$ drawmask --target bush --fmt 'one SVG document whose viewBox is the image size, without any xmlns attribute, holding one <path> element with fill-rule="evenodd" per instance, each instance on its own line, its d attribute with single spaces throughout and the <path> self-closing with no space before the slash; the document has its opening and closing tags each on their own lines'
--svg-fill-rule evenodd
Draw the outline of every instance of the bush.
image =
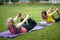
<svg viewBox="0 0 60 40">
<path fill-rule="evenodd" d="M 9 0 L 5 0 L 5 2 L 9 2 Z"/>
<path fill-rule="evenodd" d="M 10 0 L 4 0 L 4 1 L 6 5 L 9 1 Z"/>
<path fill-rule="evenodd" d="M 14 3 L 14 4 L 20 0 L 12 0 L 10 1 Z"/>
<path fill-rule="evenodd" d="M 42 1 L 50 1 L 48 0 L 39 0 Z"/>
<path fill-rule="evenodd" d="M 41 0 L 28 0 L 33 3 L 34 2 L 39 2 Z"/>
<path fill-rule="evenodd" d="M 4 3 L 4 1 L 2 0 L 0 0 L 0 5 L 3 5 Z"/>
</svg>

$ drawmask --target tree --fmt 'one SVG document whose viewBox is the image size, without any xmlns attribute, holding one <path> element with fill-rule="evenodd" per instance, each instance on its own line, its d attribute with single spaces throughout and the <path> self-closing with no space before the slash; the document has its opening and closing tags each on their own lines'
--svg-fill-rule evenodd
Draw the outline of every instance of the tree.
<svg viewBox="0 0 60 40">
<path fill-rule="evenodd" d="M 48 0 L 39 0 L 42 1 L 50 1 Z"/>
<path fill-rule="evenodd" d="M 20 0 L 12 0 L 10 1 L 14 3 L 14 4 Z"/>
<path fill-rule="evenodd" d="M 3 5 L 4 3 L 4 1 L 2 0 L 0 0 L 0 5 Z"/>
<path fill-rule="evenodd" d="M 41 0 L 29 0 L 31 3 L 38 2 Z"/>
<path fill-rule="evenodd" d="M 10 0 L 5 0 L 3 1 L 7 4 L 9 1 Z"/>
</svg>

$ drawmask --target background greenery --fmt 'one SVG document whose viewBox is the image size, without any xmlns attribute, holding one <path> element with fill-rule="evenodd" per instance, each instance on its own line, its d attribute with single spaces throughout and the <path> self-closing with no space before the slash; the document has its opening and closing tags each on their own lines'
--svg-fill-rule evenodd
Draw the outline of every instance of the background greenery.
<svg viewBox="0 0 60 40">
<path fill-rule="evenodd" d="M 41 16 L 41 12 L 44 10 L 48 10 L 51 5 L 52 5 L 59 8 L 60 10 L 60 4 L 19 4 L 15 5 L 4 5 L 0 6 L 0 32 L 3 32 L 8 30 L 6 26 L 6 21 L 8 17 L 13 17 L 13 18 L 19 13 L 17 12 L 21 12 L 24 17 L 24 13 L 28 13 L 30 17 L 34 19 L 36 22 L 40 22 L 42 20 Z M 58 24 L 55 24 L 51 26 L 47 26 L 46 28 L 39 30 L 31 32 L 29 32 L 26 34 L 24 34 L 15 38 L 12 38 L 12 39 L 0 37 L 0 40 L 60 40 L 60 23 L 56 23 Z M 17 24 L 19 21 L 19 17 L 16 22 Z M 55 17 L 58 17 L 57 13 L 56 12 Z"/>
</svg>

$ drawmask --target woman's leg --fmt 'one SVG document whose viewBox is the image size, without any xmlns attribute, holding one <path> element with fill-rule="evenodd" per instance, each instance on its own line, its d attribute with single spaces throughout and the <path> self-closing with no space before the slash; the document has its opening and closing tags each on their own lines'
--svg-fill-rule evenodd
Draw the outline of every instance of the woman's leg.
<svg viewBox="0 0 60 40">
<path fill-rule="evenodd" d="M 36 21 L 30 18 L 28 20 L 28 24 L 24 24 L 23 27 L 25 27 L 27 30 L 28 31 L 32 29 L 36 26 L 37 23 L 35 22 Z"/>
<path fill-rule="evenodd" d="M 21 22 L 16 25 L 16 29 L 17 27 L 19 30 L 20 26 L 21 28 L 22 26 L 26 21 L 29 17 L 27 13 L 26 16 L 26 18 Z"/>
<path fill-rule="evenodd" d="M 57 12 L 59 17 L 58 18 L 54 18 L 55 22 L 59 22 L 60 20 L 60 13 L 57 9 Z"/>
<path fill-rule="evenodd" d="M 25 19 L 23 17 L 22 19 L 22 14 L 20 13 L 18 17 L 20 18 L 20 22 L 21 22 Z M 23 23 L 26 24 L 26 23 L 27 22 Z"/>
<path fill-rule="evenodd" d="M 59 22 L 60 20 L 60 18 L 54 18 L 55 22 Z"/>
<path fill-rule="evenodd" d="M 23 18 L 19 20 L 21 21 L 19 22 L 21 22 L 25 19 Z M 24 24 L 27 24 L 25 21 Z"/>
<path fill-rule="evenodd" d="M 36 26 L 36 24 L 35 20 L 34 20 L 31 18 L 28 19 L 28 24 L 32 26 Z"/>
<path fill-rule="evenodd" d="M 36 26 L 37 23 L 35 22 L 36 21 L 30 18 L 28 20 L 28 24 L 27 31 L 28 31 L 32 29 Z"/>
<path fill-rule="evenodd" d="M 58 9 L 57 12 L 59 16 L 60 19 L 60 13 Z"/>
</svg>

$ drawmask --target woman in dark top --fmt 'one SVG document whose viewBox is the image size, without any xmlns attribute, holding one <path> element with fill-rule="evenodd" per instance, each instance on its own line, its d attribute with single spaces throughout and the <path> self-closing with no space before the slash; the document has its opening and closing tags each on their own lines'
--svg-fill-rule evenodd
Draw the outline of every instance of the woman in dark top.
<svg viewBox="0 0 60 40">
<path fill-rule="evenodd" d="M 9 30 L 12 34 L 24 33 L 27 32 L 32 29 L 36 26 L 36 24 L 35 20 L 31 19 L 28 14 L 25 14 L 26 18 L 23 19 L 21 13 L 19 13 L 14 19 L 10 18 L 7 19 L 6 24 Z M 22 22 L 15 24 L 15 22 L 18 17 L 22 20 L 20 21 Z M 28 24 L 26 24 L 26 20 L 28 20 Z"/>
</svg>

